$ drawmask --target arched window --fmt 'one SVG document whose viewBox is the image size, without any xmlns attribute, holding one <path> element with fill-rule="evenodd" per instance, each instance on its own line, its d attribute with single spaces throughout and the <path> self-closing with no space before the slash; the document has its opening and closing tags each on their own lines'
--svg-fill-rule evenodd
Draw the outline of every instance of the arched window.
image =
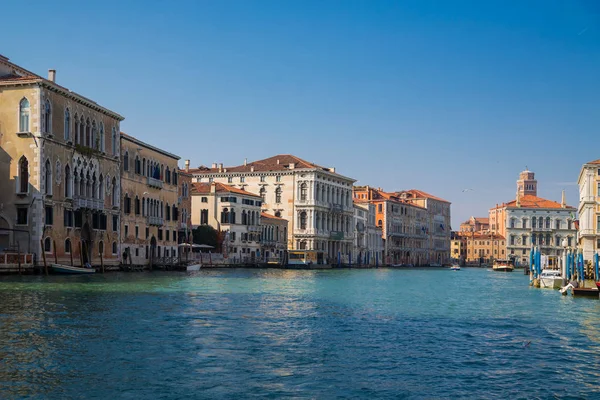
<svg viewBox="0 0 600 400">
<path fill-rule="evenodd" d="M 47 159 L 45 164 L 44 185 L 45 189 L 45 193 L 48 195 L 52 195 L 52 169 L 51 164 L 49 159 Z"/>
<path fill-rule="evenodd" d="M 280 187 L 278 187 L 275 191 L 275 203 L 281 203 L 281 195 L 282 191 Z"/>
<path fill-rule="evenodd" d="M 100 151 L 105 152 L 105 135 L 103 122 L 100 122 L 99 127 L 99 135 L 100 147 Z"/>
<path fill-rule="evenodd" d="M 95 172 L 93 173 L 92 182 L 92 193 L 91 197 L 95 199 L 97 199 L 99 198 L 97 182 Z"/>
<path fill-rule="evenodd" d="M 141 210 L 140 201 L 139 197 L 136 194 L 134 207 L 135 209 L 135 214 L 138 215 L 139 215 Z"/>
<path fill-rule="evenodd" d="M 229 212 L 228 208 L 224 208 L 221 213 L 221 223 L 229 223 Z"/>
<path fill-rule="evenodd" d="M 22 156 L 19 162 L 19 192 L 22 193 L 28 193 L 29 186 L 28 181 L 29 176 L 28 167 L 28 161 L 26 157 Z"/>
<path fill-rule="evenodd" d="M 546 220 L 546 228 L 549 229 L 550 227 L 550 217 L 547 217 Z"/>
<path fill-rule="evenodd" d="M 23 98 L 20 102 L 19 107 L 19 132 L 30 132 L 30 104 L 27 98 Z"/>
<path fill-rule="evenodd" d="M 102 174 L 100 174 L 98 186 L 98 199 L 103 200 L 104 200 L 104 179 Z"/>
<path fill-rule="evenodd" d="M 65 167 L 64 189 L 64 193 L 65 197 L 69 198 L 72 197 L 72 177 L 69 165 L 67 164 Z"/>
<path fill-rule="evenodd" d="M 118 203 L 117 183 L 115 178 L 116 177 L 113 177 L 111 186 L 112 192 L 112 205 L 117 207 Z"/>
<path fill-rule="evenodd" d="M 128 151 L 126 151 L 123 158 L 123 169 L 124 171 L 128 171 L 129 169 L 129 156 Z"/>
<path fill-rule="evenodd" d="M 115 255 L 117 254 L 117 244 L 118 243 L 114 242 L 112 244 L 112 254 Z"/>
<path fill-rule="evenodd" d="M 555 229 L 560 229 L 561 227 L 561 221 L 558 219 L 556 219 L 555 222 Z"/>
<path fill-rule="evenodd" d="M 532 228 L 536 228 L 536 223 L 537 219 L 536 217 L 532 217 Z"/>
<path fill-rule="evenodd" d="M 236 216 L 235 209 L 232 208 L 229 217 L 229 221 L 231 224 L 235 224 L 236 222 Z"/>
<path fill-rule="evenodd" d="M 85 129 L 85 137 L 86 143 L 84 144 L 88 147 L 92 147 L 95 145 L 92 143 L 91 130 L 91 124 L 89 118 L 86 120 Z"/>
<path fill-rule="evenodd" d="M 104 253 L 104 246 L 103 241 L 99 241 L 98 246 L 99 251 L 99 255 L 103 255 Z"/>
<path fill-rule="evenodd" d="M 275 211 L 275 216 L 279 218 L 281 217 L 281 213 L 282 212 L 278 211 L 276 213 Z"/>
<path fill-rule="evenodd" d="M 146 168 L 146 160 L 144 157 L 142 160 L 142 166 L 141 173 L 142 175 L 146 175 L 147 177 Z"/>
<path fill-rule="evenodd" d="M 84 177 L 83 172 L 84 171 L 81 171 L 79 177 L 79 195 L 83 197 L 87 196 L 86 195 L 86 193 L 85 186 L 86 186 Z"/>
<path fill-rule="evenodd" d="M 79 144 L 80 144 L 79 127 L 79 121 L 77 113 L 76 113 L 74 117 L 74 131 L 73 129 L 74 137 L 74 141 L 76 145 Z"/>
<path fill-rule="evenodd" d="M 167 183 L 171 183 L 171 176 L 169 167 L 167 165 L 165 172 L 165 182 Z"/>
<path fill-rule="evenodd" d="M 51 108 L 49 100 L 46 100 L 44 104 L 43 126 L 43 128 L 45 133 L 50 133 L 52 132 L 51 119 Z"/>
<path fill-rule="evenodd" d="M 247 214 L 245 210 L 243 210 L 242 213 L 242 218 L 241 216 L 242 220 L 241 221 L 242 225 L 247 225 Z"/>
<path fill-rule="evenodd" d="M 99 139 L 97 135 L 97 129 L 95 119 L 93 122 L 92 120 L 91 137 L 91 147 L 92 147 L 97 150 L 99 150 Z"/>
<path fill-rule="evenodd" d="M 165 217 L 168 222 L 171 218 L 171 210 L 169 204 L 167 203 L 165 207 Z"/>
<path fill-rule="evenodd" d="M 117 137 L 116 130 L 113 126 L 112 131 L 112 153 L 113 155 L 117 155 L 118 154 L 117 149 Z"/>
<path fill-rule="evenodd" d="M 65 241 L 64 247 L 65 249 L 65 253 L 69 254 L 70 252 L 71 254 L 71 242 L 69 238 L 68 237 Z"/>
<path fill-rule="evenodd" d="M 176 170 L 173 170 L 172 173 L 172 183 L 175 185 L 179 184 L 178 183 L 178 178 Z"/>
<path fill-rule="evenodd" d="M 51 239 L 48 237 L 46 237 L 44 241 L 44 251 L 46 252 L 50 252 L 52 251 L 51 246 Z"/>
<path fill-rule="evenodd" d="M 83 115 L 80 117 L 79 124 L 79 132 L 80 144 L 84 146 L 86 146 L 87 145 L 85 141 L 85 121 Z"/>
<path fill-rule="evenodd" d="M 306 212 L 301 212 L 299 216 L 299 221 L 300 229 L 306 229 L 307 227 L 307 216 Z"/>
<path fill-rule="evenodd" d="M 70 139 L 70 113 L 68 108 L 65 109 L 64 124 L 64 137 L 65 141 L 69 141 Z"/>
<path fill-rule="evenodd" d="M 302 183 L 300 187 L 300 200 L 302 201 L 306 201 L 307 199 L 307 185 L 306 183 Z"/>
<path fill-rule="evenodd" d="M 93 196 L 92 187 L 92 181 L 89 172 L 89 170 L 86 175 L 86 192 L 85 192 L 87 197 L 90 198 Z"/>
</svg>

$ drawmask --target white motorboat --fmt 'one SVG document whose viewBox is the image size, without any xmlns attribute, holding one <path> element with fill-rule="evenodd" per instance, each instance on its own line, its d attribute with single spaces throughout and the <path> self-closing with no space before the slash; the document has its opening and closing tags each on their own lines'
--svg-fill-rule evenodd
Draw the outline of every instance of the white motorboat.
<svg viewBox="0 0 600 400">
<path fill-rule="evenodd" d="M 451 266 L 450 269 L 455 271 L 459 271 L 461 269 L 459 265 L 457 264 L 455 264 Z"/>
<path fill-rule="evenodd" d="M 93 274 L 96 272 L 94 268 L 79 267 L 57 264 L 51 264 L 51 269 L 55 272 L 61 274 Z"/>
<path fill-rule="evenodd" d="M 544 269 L 540 275 L 539 280 L 540 278 L 540 288 L 560 289 L 563 284 L 563 279 L 560 271 L 556 270 Z"/>
<path fill-rule="evenodd" d="M 493 271 L 508 272 L 513 272 L 514 268 L 514 264 L 509 260 L 505 260 L 495 259 L 492 268 Z"/>
<path fill-rule="evenodd" d="M 201 264 L 191 264 L 186 267 L 186 271 L 199 271 L 201 267 Z"/>
</svg>

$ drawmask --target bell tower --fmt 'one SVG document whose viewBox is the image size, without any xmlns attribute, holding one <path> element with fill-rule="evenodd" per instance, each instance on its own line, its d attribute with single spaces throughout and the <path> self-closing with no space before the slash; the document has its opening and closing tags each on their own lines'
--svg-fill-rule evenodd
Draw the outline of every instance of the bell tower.
<svg viewBox="0 0 600 400">
<path fill-rule="evenodd" d="M 530 171 L 526 169 L 526 170 L 520 173 L 519 178 L 517 182 L 517 192 L 519 197 L 526 195 L 530 195 L 537 196 L 537 181 L 535 178 L 535 173 Z"/>
</svg>

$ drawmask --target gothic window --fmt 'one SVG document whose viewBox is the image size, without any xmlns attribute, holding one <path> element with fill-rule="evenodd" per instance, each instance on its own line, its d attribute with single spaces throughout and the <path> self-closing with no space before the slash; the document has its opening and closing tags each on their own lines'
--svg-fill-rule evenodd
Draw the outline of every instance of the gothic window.
<svg viewBox="0 0 600 400">
<path fill-rule="evenodd" d="M 68 237 L 65 241 L 65 253 L 69 254 L 70 252 L 71 254 L 71 242 L 69 238 Z"/>
<path fill-rule="evenodd" d="M 64 124 L 64 137 L 65 141 L 69 141 L 70 139 L 70 113 L 68 108 L 65 109 Z"/>
<path fill-rule="evenodd" d="M 86 120 L 85 127 L 85 141 L 84 145 L 88 147 L 93 147 L 91 135 L 91 124 L 89 118 Z"/>
<path fill-rule="evenodd" d="M 221 213 L 221 223 L 229 223 L 229 212 L 228 208 L 224 208 Z"/>
<path fill-rule="evenodd" d="M 546 228 L 549 229 L 550 227 L 550 217 L 547 217 L 546 220 Z"/>
<path fill-rule="evenodd" d="M 99 137 L 100 147 L 100 151 L 105 152 L 105 141 L 104 126 L 103 122 L 100 122 L 99 127 Z"/>
<path fill-rule="evenodd" d="M 307 199 L 307 185 L 306 183 L 302 183 L 300 187 L 300 200 L 302 201 L 306 201 Z"/>
<path fill-rule="evenodd" d="M 135 214 L 138 215 L 140 214 L 140 200 L 136 194 L 134 207 L 135 209 Z"/>
<path fill-rule="evenodd" d="M 85 181 L 83 173 L 83 171 L 80 172 L 79 181 L 79 195 L 83 197 L 87 196 L 86 195 L 85 185 Z"/>
<path fill-rule="evenodd" d="M 299 220 L 300 229 L 306 229 L 307 227 L 307 215 L 304 211 L 300 213 Z"/>
<path fill-rule="evenodd" d="M 77 113 L 76 113 L 74 117 L 74 131 L 73 129 L 74 137 L 75 145 L 80 144 L 79 127 L 79 121 Z"/>
<path fill-rule="evenodd" d="M 134 165 L 134 169 L 136 174 L 141 174 L 141 163 L 138 155 L 136 155 Z"/>
<path fill-rule="evenodd" d="M 117 185 L 116 178 L 113 177 L 111 185 L 112 193 L 112 205 L 115 206 L 118 204 L 118 200 Z"/>
<path fill-rule="evenodd" d="M 102 174 L 100 174 L 98 185 L 98 199 L 103 200 L 104 200 L 104 179 Z"/>
<path fill-rule="evenodd" d="M 19 162 L 19 192 L 22 193 L 28 193 L 28 180 L 29 176 L 28 167 L 28 161 L 26 157 L 22 156 Z"/>
<path fill-rule="evenodd" d="M 45 133 L 51 133 L 51 108 L 49 100 L 46 100 L 44 104 L 43 124 L 43 128 Z"/>
<path fill-rule="evenodd" d="M 30 104 L 27 98 L 23 98 L 20 102 L 19 107 L 19 132 L 29 132 L 30 128 Z"/>
<path fill-rule="evenodd" d="M 129 155 L 127 150 L 124 155 L 123 162 L 123 169 L 124 171 L 128 171 L 129 169 Z"/>
<path fill-rule="evenodd" d="M 52 173 L 51 164 L 49 160 L 46 160 L 45 167 L 44 184 L 45 188 L 45 192 L 48 196 L 52 194 Z"/>
<path fill-rule="evenodd" d="M 72 177 L 69 165 L 65 165 L 65 177 L 64 182 L 65 186 L 64 189 L 64 196 L 68 198 L 72 197 L 72 191 L 71 193 L 72 187 Z"/>
<path fill-rule="evenodd" d="M 261 197 L 263 202 L 265 201 L 266 195 L 266 191 L 265 187 L 261 187 L 260 191 L 259 192 L 260 197 Z"/>
<path fill-rule="evenodd" d="M 116 130 L 113 126 L 112 131 L 112 153 L 113 155 L 117 155 L 117 137 Z"/>
<path fill-rule="evenodd" d="M 99 150 L 99 139 L 97 135 L 97 131 L 96 122 L 94 121 L 92 121 L 91 136 L 91 146 L 89 147 L 92 147 L 97 150 Z"/>
</svg>

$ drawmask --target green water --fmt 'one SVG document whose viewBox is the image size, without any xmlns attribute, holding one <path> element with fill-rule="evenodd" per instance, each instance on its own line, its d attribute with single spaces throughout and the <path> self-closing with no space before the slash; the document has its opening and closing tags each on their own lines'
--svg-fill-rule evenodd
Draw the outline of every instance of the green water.
<svg viewBox="0 0 600 400">
<path fill-rule="evenodd" d="M 519 272 L 499 273 L 474 268 L 460 271 L 413 269 L 299 271 L 238 269 L 205 271 L 194 273 L 119 273 L 91 276 L 13 276 L 0 278 L 0 398 L 155 398 L 168 399 L 191 398 L 224 399 L 247 398 L 600 398 L 599 376 L 600 349 L 599 300 L 559 295 L 557 291 L 528 288 L 528 279 Z"/>
</svg>

